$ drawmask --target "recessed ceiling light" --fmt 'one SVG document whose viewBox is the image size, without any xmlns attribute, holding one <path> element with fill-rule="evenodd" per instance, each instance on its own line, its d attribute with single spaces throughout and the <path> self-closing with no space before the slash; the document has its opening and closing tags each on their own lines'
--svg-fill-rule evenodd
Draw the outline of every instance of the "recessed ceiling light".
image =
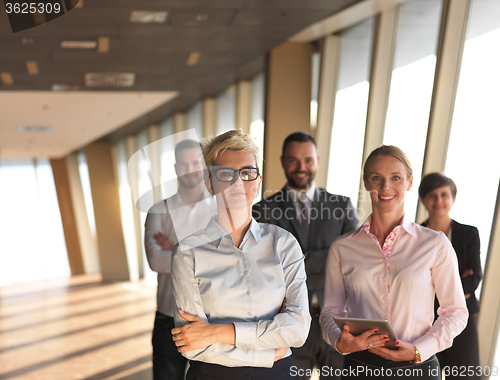
<svg viewBox="0 0 500 380">
<path fill-rule="evenodd" d="M 52 91 L 75 91 L 79 90 L 79 86 L 77 85 L 56 84 L 55 85 L 54 83 L 51 87 Z"/>
<path fill-rule="evenodd" d="M 98 45 L 97 51 L 100 53 L 106 53 L 109 51 L 110 43 L 110 38 L 105 36 L 102 36 L 98 38 Z"/>
<path fill-rule="evenodd" d="M 13 78 L 10 72 L 0 72 L 0 79 L 5 86 L 10 86 L 14 84 Z"/>
<path fill-rule="evenodd" d="M 26 61 L 26 68 L 29 75 L 38 75 L 39 73 L 38 65 L 36 61 L 32 61 L 28 60 L 30 61 Z"/>
<path fill-rule="evenodd" d="M 143 23 L 162 23 L 166 21 L 167 15 L 167 11 L 156 12 L 158 11 L 131 11 L 130 22 Z"/>
<path fill-rule="evenodd" d="M 53 127 L 52 126 L 42 125 L 19 125 L 17 128 L 19 133 L 30 133 L 34 134 L 45 133 L 49 133 L 53 131 Z"/>
<path fill-rule="evenodd" d="M 186 65 L 189 66 L 193 66 L 197 64 L 201 56 L 201 52 L 197 51 L 194 51 L 190 52 L 186 61 Z"/>
<path fill-rule="evenodd" d="M 207 14 L 198 14 L 195 16 L 195 20 L 200 22 L 204 22 L 208 20 L 209 19 L 209 15 Z"/>
<path fill-rule="evenodd" d="M 61 48 L 66 49 L 94 49 L 98 46 L 96 41 L 62 41 L 61 44 Z"/>
<path fill-rule="evenodd" d="M 85 76 L 85 85 L 88 87 L 132 87 L 135 83 L 135 73 L 86 73 Z"/>
</svg>

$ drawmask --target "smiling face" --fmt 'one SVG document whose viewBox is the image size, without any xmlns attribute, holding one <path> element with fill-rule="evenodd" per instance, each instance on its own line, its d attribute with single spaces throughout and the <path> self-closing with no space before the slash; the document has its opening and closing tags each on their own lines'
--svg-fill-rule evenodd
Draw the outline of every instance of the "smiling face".
<svg viewBox="0 0 500 380">
<path fill-rule="evenodd" d="M 297 190 L 305 190 L 310 186 L 315 177 L 320 159 L 317 154 L 316 148 L 311 141 L 303 142 L 292 141 L 287 144 L 284 154 L 281 158 L 282 165 L 288 182 L 288 185 Z"/>
<path fill-rule="evenodd" d="M 211 183 L 213 189 L 216 195 L 217 202 L 219 206 L 232 209 L 247 208 L 251 207 L 253 201 L 260 187 L 261 180 L 261 176 L 252 181 L 243 181 L 237 172 L 232 182 L 223 182 L 216 179 L 214 171 L 212 172 Z M 227 150 L 215 159 L 214 164 L 216 168 L 224 167 L 236 169 L 251 168 L 257 168 L 255 154 L 248 152 L 243 152 Z"/>
<path fill-rule="evenodd" d="M 423 200 L 423 204 L 429 213 L 431 217 L 436 217 L 449 216 L 449 213 L 453 205 L 455 200 L 452 193 L 450 186 L 446 185 L 435 189 L 427 194 Z"/>
<path fill-rule="evenodd" d="M 401 218 L 404 213 L 404 201 L 406 192 L 411 189 L 413 181 L 413 176 L 408 177 L 408 173 L 404 164 L 399 160 L 392 156 L 381 155 L 373 158 L 365 170 L 365 174 L 364 181 L 365 187 L 370 193 L 372 204 L 373 212 L 381 214 L 388 213 L 395 213 L 397 218 Z"/>
</svg>

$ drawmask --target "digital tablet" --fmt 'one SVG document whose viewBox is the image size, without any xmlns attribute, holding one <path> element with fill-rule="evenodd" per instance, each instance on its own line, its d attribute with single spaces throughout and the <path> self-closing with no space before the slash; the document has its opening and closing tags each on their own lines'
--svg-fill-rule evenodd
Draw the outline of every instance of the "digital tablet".
<svg viewBox="0 0 500 380">
<path fill-rule="evenodd" d="M 380 331 L 375 335 L 380 335 L 382 334 L 387 335 L 390 342 L 386 343 L 386 348 L 397 349 L 394 341 L 398 339 L 392 328 L 390 324 L 387 320 L 361 319 L 357 318 L 349 318 L 333 317 L 334 320 L 341 331 L 344 325 L 348 325 L 350 329 L 350 333 L 355 336 L 359 335 L 364 332 L 371 329 L 377 328 Z"/>
</svg>

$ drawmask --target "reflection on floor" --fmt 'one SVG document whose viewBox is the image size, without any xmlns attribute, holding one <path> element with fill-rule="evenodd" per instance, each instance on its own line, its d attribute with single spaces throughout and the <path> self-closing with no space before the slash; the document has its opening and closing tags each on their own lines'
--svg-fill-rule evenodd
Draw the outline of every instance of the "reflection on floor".
<svg viewBox="0 0 500 380">
<path fill-rule="evenodd" d="M 69 380 L 73 379 L 94 380 L 151 380 L 151 334 L 156 306 L 156 287 L 142 283 L 129 283 L 101 282 L 100 276 L 75 276 L 75 277 L 0 288 L 0 380 Z"/>
</svg>

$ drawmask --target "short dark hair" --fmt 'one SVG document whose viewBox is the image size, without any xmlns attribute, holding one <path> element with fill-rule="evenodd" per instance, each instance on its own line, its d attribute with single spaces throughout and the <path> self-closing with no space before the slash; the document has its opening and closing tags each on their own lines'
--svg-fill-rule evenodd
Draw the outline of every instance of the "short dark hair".
<svg viewBox="0 0 500 380">
<path fill-rule="evenodd" d="M 175 152 L 175 156 L 176 162 L 178 158 L 178 154 L 182 151 L 186 149 L 199 148 L 200 150 L 200 143 L 194 140 L 186 139 L 187 140 L 183 140 L 176 144 L 174 154 Z M 201 149 L 200 152 L 201 154 Z"/>
<path fill-rule="evenodd" d="M 445 186 L 449 186 L 453 197 L 455 200 L 457 192 L 457 188 L 455 182 L 450 178 L 440 173 L 431 173 L 424 176 L 421 181 L 419 188 L 419 196 L 422 201 L 429 193 L 438 188 Z"/>
<path fill-rule="evenodd" d="M 310 135 L 304 132 L 296 132 L 291 134 L 285 139 L 285 140 L 283 144 L 282 151 L 282 155 L 284 158 L 285 151 L 287 144 L 291 143 L 292 142 L 312 142 L 317 150 L 317 144 L 314 138 Z"/>
</svg>

